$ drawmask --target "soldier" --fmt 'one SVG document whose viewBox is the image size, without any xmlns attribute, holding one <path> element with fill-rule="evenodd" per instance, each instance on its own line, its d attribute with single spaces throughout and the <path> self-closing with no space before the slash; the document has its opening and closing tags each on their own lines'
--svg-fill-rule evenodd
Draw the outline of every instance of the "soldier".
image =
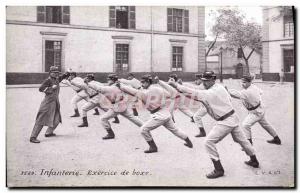
<svg viewBox="0 0 300 193">
<path fill-rule="evenodd" d="M 101 121 L 101 124 L 107 132 L 108 134 L 101 139 L 105 139 L 103 140 L 111 139 L 115 138 L 115 135 L 108 120 L 120 114 L 135 124 L 139 127 L 143 125 L 143 122 L 137 117 L 132 114 L 127 108 L 127 100 L 124 99 L 124 94 L 116 85 L 117 80 L 118 82 L 118 76 L 115 74 L 110 74 L 107 79 L 108 81 L 108 86 L 100 85 L 93 82 L 89 82 L 87 83 L 89 87 L 93 89 L 102 94 L 108 98 L 112 105 L 110 106 L 109 110 L 100 117 Z"/>
<path fill-rule="evenodd" d="M 265 110 L 263 106 L 261 97 L 262 93 L 261 89 L 259 89 L 256 85 L 252 84 L 252 77 L 247 75 L 246 75 L 241 78 L 243 90 L 239 91 L 232 89 L 228 90 L 231 96 L 234 98 L 242 100 L 242 102 L 244 106 L 248 111 L 248 115 L 247 116 L 244 120 L 242 126 L 247 139 L 249 140 L 252 145 L 253 143 L 251 131 L 251 127 L 257 122 L 274 138 L 271 140 L 267 140 L 268 143 L 280 145 L 281 141 L 272 125 L 266 120 L 265 115 Z"/>
<path fill-rule="evenodd" d="M 49 72 L 49 77 L 45 80 L 43 82 L 39 88 L 39 91 L 45 93 L 45 97 L 41 103 L 39 110 L 37 114 L 36 121 L 33 129 L 31 134 L 30 141 L 32 143 L 40 143 L 40 142 L 37 138 L 39 134 L 43 127 L 44 126 L 48 126 L 48 129 L 46 130 L 45 137 L 52 137 L 57 135 L 53 132 L 61 121 L 60 107 L 59 98 L 59 94 L 60 88 L 59 84 L 61 81 L 69 76 L 69 72 L 62 75 L 59 75 L 59 71 L 57 66 L 51 66 Z"/>
<path fill-rule="evenodd" d="M 89 95 L 89 99 L 87 103 L 82 107 L 82 118 L 83 122 L 77 127 L 88 127 L 87 112 L 92 109 L 96 107 L 98 107 L 105 111 L 105 109 L 101 107 L 99 103 L 101 100 L 103 96 L 102 96 L 95 90 L 88 87 L 88 83 L 103 85 L 102 83 L 95 81 L 95 78 L 93 74 L 87 74 L 87 75 L 84 81 L 85 83 L 84 85 L 78 84 L 74 82 L 72 83 L 75 85 L 81 88 Z M 114 123 L 119 123 L 119 120 L 117 116 L 115 116 L 114 119 Z"/>
<path fill-rule="evenodd" d="M 178 95 L 175 100 L 176 100 L 177 108 L 180 111 L 191 119 L 191 122 L 194 122 L 193 115 L 194 113 L 184 104 L 186 99 L 187 98 L 182 95 L 178 93 Z M 171 78 L 173 78 L 177 83 L 182 84 L 182 80 L 178 78 L 177 74 L 172 74 L 168 77 Z"/>
<path fill-rule="evenodd" d="M 206 175 L 208 179 L 216 178 L 220 177 L 224 175 L 224 170 L 220 161 L 219 155 L 217 151 L 216 144 L 229 134 L 231 134 L 234 141 L 240 144 L 245 151 L 248 156 L 250 156 L 250 160 L 245 162 L 248 165 L 256 168 L 259 167 L 259 163 L 256 158 L 254 150 L 249 141 L 245 137 L 243 132 L 239 127 L 239 123 L 238 116 L 236 115 L 231 103 L 231 98 L 229 94 L 223 86 L 215 83 L 216 75 L 211 71 L 205 71 L 201 79 L 206 90 L 197 90 L 186 87 L 178 84 L 174 81 L 169 81 L 169 84 L 175 88 L 179 91 L 195 97 L 194 99 L 202 101 L 206 108 L 209 115 L 217 121 L 217 123 L 212 129 L 209 133 L 205 140 L 205 146 L 207 151 L 209 155 L 212 160 L 215 169 L 210 173 Z"/>
<path fill-rule="evenodd" d="M 195 136 L 196 137 L 205 137 L 206 135 L 202 121 L 202 117 L 206 114 L 206 110 L 204 106 L 200 103 L 199 105 L 200 105 L 199 109 L 194 113 L 189 109 L 185 103 L 188 98 L 189 97 L 184 96 L 184 94 L 179 94 L 181 93 L 177 92 L 175 103 L 176 104 L 178 105 L 178 109 L 182 112 L 189 117 L 191 117 L 191 122 L 195 122 L 199 129 L 200 133 Z M 195 85 L 191 86 L 192 85 L 185 85 L 196 89 L 204 89 L 203 85 L 201 88 L 201 81 L 200 84 L 196 78 Z M 175 81 L 176 82 L 181 85 L 183 84 L 181 79 L 178 79 L 177 75 L 175 74 L 173 74 L 168 77 L 174 79 Z M 199 73 L 196 77 L 197 79 L 197 77 L 201 76 Z M 167 85 L 165 84 L 164 84 L 160 86 Z M 159 82 L 162 83 L 162 81 Z M 191 103 L 188 104 L 191 105 Z"/>
<path fill-rule="evenodd" d="M 77 76 L 76 72 L 70 72 L 70 76 L 68 78 L 65 82 L 61 82 L 71 87 L 76 93 L 76 95 L 72 98 L 71 103 L 73 107 L 75 114 L 69 117 L 80 117 L 79 111 L 78 110 L 78 106 L 77 104 L 82 100 L 88 101 L 89 100 L 89 96 L 87 92 L 83 89 L 80 87 L 74 85 L 74 83 L 78 85 L 84 86 L 83 85 L 85 84 L 83 79 L 82 78 Z M 97 108 L 95 108 L 95 113 L 92 115 L 99 115 L 99 112 Z"/>
<path fill-rule="evenodd" d="M 200 101 L 199 100 L 200 104 L 199 109 L 194 113 L 193 117 L 195 122 L 199 129 L 200 133 L 194 137 L 204 137 L 206 136 L 206 132 L 204 128 L 203 122 L 202 121 L 202 117 L 204 117 L 207 113 L 207 111 L 205 105 Z M 195 74 L 195 79 L 194 84 L 195 84 L 194 88 L 197 89 L 203 90 L 205 89 L 202 83 L 202 79 L 201 81 L 202 74 Z"/>
<path fill-rule="evenodd" d="M 136 89 L 141 89 L 141 82 L 137 79 L 135 77 L 133 73 L 129 73 L 127 79 L 118 79 L 121 83 L 129 85 Z M 132 109 L 134 116 L 138 116 L 138 112 L 136 108 L 136 104 L 138 100 L 137 97 L 133 97 L 132 102 L 133 102 L 132 107 Z"/>
<path fill-rule="evenodd" d="M 147 106 L 145 106 L 150 112 L 152 114 L 150 119 L 146 122 L 145 122 L 141 128 L 142 130 L 142 135 L 150 146 L 149 149 L 144 151 L 144 153 L 153 153 L 159 151 L 151 135 L 150 131 L 155 129 L 159 127 L 159 126 L 163 126 L 173 133 L 176 136 L 180 138 L 187 143 L 183 144 L 192 149 L 193 145 L 188 136 L 176 128 L 173 121 L 172 122 L 172 117 L 170 112 L 166 105 L 166 100 L 165 102 L 166 97 L 172 97 L 167 91 L 163 89 L 158 87 L 152 86 L 152 77 L 149 75 L 144 75 L 141 80 L 143 89 L 139 90 L 133 88 L 122 84 L 119 84 L 120 89 L 125 92 L 137 97 Z"/>
</svg>

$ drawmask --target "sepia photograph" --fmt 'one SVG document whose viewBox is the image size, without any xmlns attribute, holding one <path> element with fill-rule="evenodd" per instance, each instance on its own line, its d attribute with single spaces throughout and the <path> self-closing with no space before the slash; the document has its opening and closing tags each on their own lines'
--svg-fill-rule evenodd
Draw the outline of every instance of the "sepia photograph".
<svg viewBox="0 0 300 193">
<path fill-rule="evenodd" d="M 296 78 L 295 59 L 296 17 L 297 7 L 292 5 L 248 6 L 218 6 L 196 5 L 192 6 L 164 5 L 157 6 L 125 5 L 94 6 L 60 5 L 9 5 L 5 7 L 6 81 L 6 123 L 5 127 L 6 149 L 6 188 L 64 187 L 137 188 L 169 187 L 206 188 L 296 188 L 296 182 L 296 107 L 295 90 Z"/>
</svg>

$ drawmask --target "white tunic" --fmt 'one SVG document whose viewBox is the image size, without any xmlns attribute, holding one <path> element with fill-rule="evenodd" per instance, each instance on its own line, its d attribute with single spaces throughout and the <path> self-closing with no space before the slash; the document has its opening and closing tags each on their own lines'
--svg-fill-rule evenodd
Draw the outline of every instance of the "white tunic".
<svg viewBox="0 0 300 193">
<path fill-rule="evenodd" d="M 230 94 L 233 98 L 236 98 L 241 99 L 243 104 L 246 108 L 247 109 L 255 107 L 259 104 L 261 105 L 254 110 L 250 110 L 248 111 L 256 113 L 254 112 L 262 113 L 264 112 L 261 95 L 262 95 L 262 90 L 255 85 L 253 84 L 252 84 L 246 89 L 244 89 L 240 91 L 238 91 L 234 89 L 230 89 L 228 90 Z"/>
<path fill-rule="evenodd" d="M 235 113 L 224 120 L 222 120 L 218 121 L 219 118 L 225 115 L 233 110 L 233 107 L 231 102 L 231 98 L 229 94 L 226 89 L 222 85 L 215 83 L 214 85 L 207 90 L 193 89 L 181 85 L 177 85 L 177 89 L 181 92 L 182 92 L 197 100 L 201 101 L 206 108 L 209 115 L 216 120 L 218 124 L 220 124 L 234 127 L 239 125 L 239 120 L 236 114 Z"/>
</svg>

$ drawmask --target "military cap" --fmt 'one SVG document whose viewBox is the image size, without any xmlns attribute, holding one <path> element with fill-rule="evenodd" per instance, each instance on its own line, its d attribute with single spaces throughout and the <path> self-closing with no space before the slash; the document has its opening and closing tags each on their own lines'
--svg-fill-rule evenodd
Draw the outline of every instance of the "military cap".
<svg viewBox="0 0 300 193">
<path fill-rule="evenodd" d="M 178 79 L 178 78 L 177 74 L 171 74 L 170 73 L 169 78 L 173 78 L 176 82 Z"/>
<path fill-rule="evenodd" d="M 108 79 L 113 81 L 117 81 L 118 80 L 118 76 L 115 74 L 109 74 L 107 78 Z"/>
<path fill-rule="evenodd" d="M 253 78 L 252 77 L 251 75 L 243 75 L 242 79 L 241 77 L 242 80 L 247 82 L 251 82 Z"/>
<path fill-rule="evenodd" d="M 92 80 L 94 80 L 95 79 L 94 74 L 87 74 L 87 76 L 86 77 Z"/>
<path fill-rule="evenodd" d="M 215 80 L 216 78 L 216 76 L 213 71 L 205 71 L 202 75 L 201 80 Z"/>
<path fill-rule="evenodd" d="M 148 74 L 147 75 L 143 75 L 141 79 L 141 82 L 150 82 L 148 83 L 152 84 L 152 76 Z"/>
<path fill-rule="evenodd" d="M 57 66 L 51 66 L 49 70 L 50 74 L 52 72 L 59 72 L 59 70 Z"/>
</svg>

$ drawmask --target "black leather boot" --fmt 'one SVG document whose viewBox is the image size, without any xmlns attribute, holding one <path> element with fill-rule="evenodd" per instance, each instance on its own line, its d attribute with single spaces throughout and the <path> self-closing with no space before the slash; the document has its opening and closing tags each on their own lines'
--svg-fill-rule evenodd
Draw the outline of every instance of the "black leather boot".
<svg viewBox="0 0 300 193">
<path fill-rule="evenodd" d="M 272 144 L 281 145 L 281 141 L 279 137 L 277 136 L 276 136 L 271 140 L 267 140 L 268 143 Z"/>
<path fill-rule="evenodd" d="M 117 123 L 116 124 L 120 123 L 119 119 L 116 115 L 116 117 L 114 117 L 114 119 L 113 123 Z"/>
<path fill-rule="evenodd" d="M 147 142 L 149 145 L 150 146 L 149 149 L 144 151 L 144 153 L 154 153 L 158 151 L 157 147 L 154 141 L 152 139 L 151 141 L 147 141 Z"/>
<path fill-rule="evenodd" d="M 105 140 L 110 139 L 114 139 L 115 137 L 115 135 L 112 129 L 109 129 L 107 130 L 108 134 L 101 139 Z"/>
<path fill-rule="evenodd" d="M 206 133 L 203 127 L 201 127 L 199 128 L 200 132 L 198 135 L 194 136 L 196 137 L 205 137 L 206 135 Z"/>
<path fill-rule="evenodd" d="M 92 115 L 100 115 L 98 108 L 93 109 L 95 110 L 94 114 Z"/>
<path fill-rule="evenodd" d="M 31 137 L 30 140 L 31 143 L 40 143 L 39 139 L 38 141 L 37 138 Z"/>
<path fill-rule="evenodd" d="M 136 108 L 132 108 L 132 109 L 134 116 L 138 116 L 138 112 Z"/>
<path fill-rule="evenodd" d="M 77 127 L 88 127 L 88 124 L 87 117 L 82 117 L 83 123 Z"/>
<path fill-rule="evenodd" d="M 193 145 L 189 138 L 187 137 L 185 140 L 186 143 L 184 145 L 190 148 L 193 148 Z"/>
<path fill-rule="evenodd" d="M 250 160 L 249 161 L 245 161 L 245 165 L 246 164 L 252 167 L 257 168 L 259 167 L 259 163 L 255 155 L 251 156 L 250 155 Z"/>
<path fill-rule="evenodd" d="M 206 175 L 206 177 L 210 179 L 214 179 L 220 177 L 224 175 L 224 170 L 219 159 L 217 162 L 216 160 L 212 159 L 213 164 L 215 169 L 213 171 Z"/>
<path fill-rule="evenodd" d="M 74 109 L 75 114 L 69 117 L 80 117 L 80 115 L 78 109 Z"/>
</svg>

